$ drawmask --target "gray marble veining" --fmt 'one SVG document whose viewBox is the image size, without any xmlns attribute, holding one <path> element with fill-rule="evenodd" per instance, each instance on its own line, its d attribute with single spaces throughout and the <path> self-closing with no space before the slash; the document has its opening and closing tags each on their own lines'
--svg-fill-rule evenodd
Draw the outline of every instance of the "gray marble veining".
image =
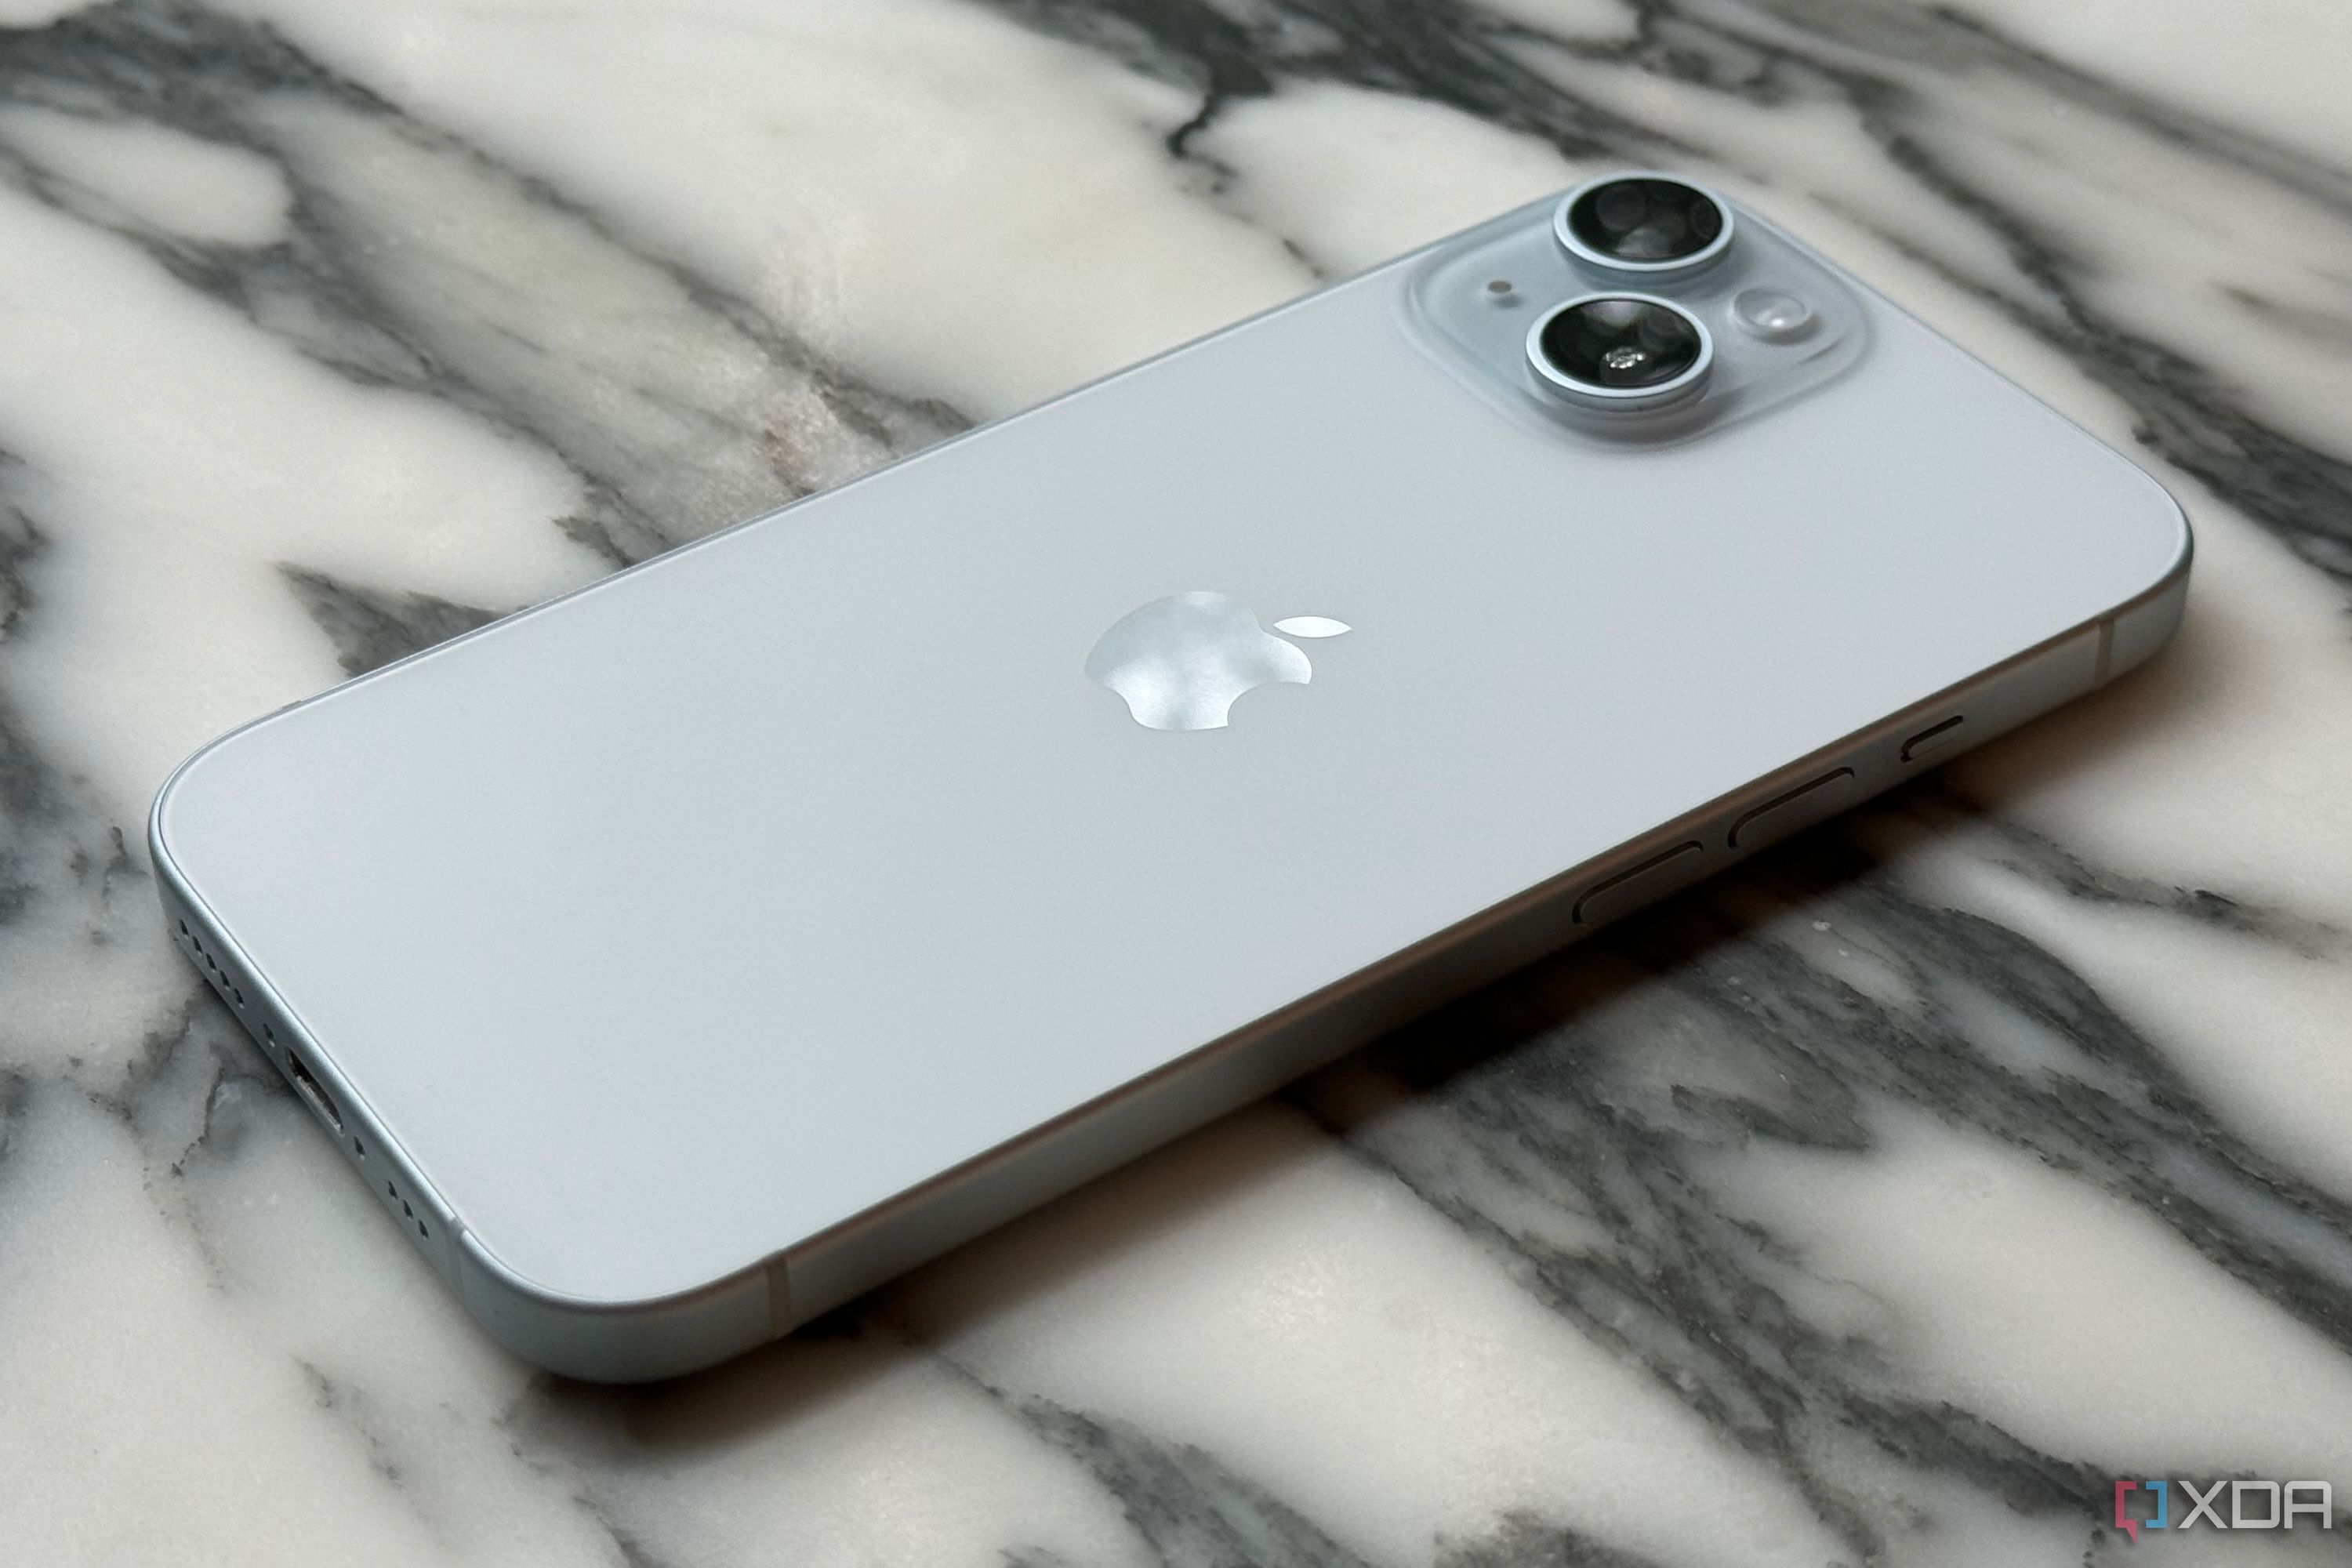
<svg viewBox="0 0 2352 1568">
<path fill-rule="evenodd" d="M 1879 0 L 879 0 L 856 7 L 726 0 L 22 3 L 0 19 L 0 1534 L 25 1561 L 1605 1565 L 2343 1561 L 2352 1531 L 2117 1533 L 2118 1478 L 2352 1478 L 2352 840 L 2339 803 L 2352 749 L 2352 117 L 2337 88 L 2352 26 L 2316 4 L 1920 6 Z M 489 1349 L 383 1222 L 158 929 L 137 824 L 162 771 L 214 731 L 1608 165 L 1699 169 L 1805 234 L 2175 482 L 2195 512 L 2202 555 L 2188 629 L 2156 668 L 1916 787 L 1475 997 L 765 1352 L 675 1386 L 608 1392 L 548 1380 Z"/>
</svg>

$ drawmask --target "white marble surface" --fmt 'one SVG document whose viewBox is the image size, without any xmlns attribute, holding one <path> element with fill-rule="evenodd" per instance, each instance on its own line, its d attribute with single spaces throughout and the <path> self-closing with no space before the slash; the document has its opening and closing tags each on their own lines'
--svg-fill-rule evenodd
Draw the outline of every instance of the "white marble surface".
<svg viewBox="0 0 2352 1568">
<path fill-rule="evenodd" d="M 2352 1530 L 2125 1541 L 2104 1525 L 2118 1475 L 2351 1478 L 2352 1472 L 2352 14 L 2321 0 L 1970 0 L 1958 9 L 1859 0 L 230 0 L 0 1 L 0 1558 L 11 1563 L 1222 1565 L 1409 1568 L 2345 1561 Z M 163 773 L 213 732 L 412 647 L 1059 389 L 1602 166 L 1684 166 L 1764 206 L 2158 471 L 2189 504 L 2200 546 L 2189 625 L 2157 666 L 1920 785 L 1217 1126 L 775 1348 L 678 1385 L 614 1393 L 537 1375 L 477 1334 L 161 934 L 139 827 Z"/>
</svg>

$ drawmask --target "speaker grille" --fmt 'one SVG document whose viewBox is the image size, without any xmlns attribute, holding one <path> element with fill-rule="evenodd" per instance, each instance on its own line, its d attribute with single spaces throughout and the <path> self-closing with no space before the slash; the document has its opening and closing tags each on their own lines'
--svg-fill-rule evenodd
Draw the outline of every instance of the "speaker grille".
<svg viewBox="0 0 2352 1568">
<path fill-rule="evenodd" d="M 294 1046 L 279 1038 L 282 1020 L 289 1041 L 299 1033 L 291 1021 L 272 1016 L 272 1002 L 266 989 L 242 973 L 218 939 L 209 943 L 189 910 L 175 910 L 171 916 L 178 945 L 330 1134 L 384 1206 L 446 1277 L 454 1269 L 454 1258 L 436 1241 L 439 1231 L 433 1201 L 358 1105 L 330 1089 Z"/>
</svg>

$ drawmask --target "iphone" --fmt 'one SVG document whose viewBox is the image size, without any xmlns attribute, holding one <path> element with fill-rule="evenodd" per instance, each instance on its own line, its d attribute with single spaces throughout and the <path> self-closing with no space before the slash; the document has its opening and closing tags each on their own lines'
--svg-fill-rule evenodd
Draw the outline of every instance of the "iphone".
<svg viewBox="0 0 2352 1568">
<path fill-rule="evenodd" d="M 288 1078 L 381 1206 L 499 1342 L 559 1372 L 612 1381 L 679 1373 L 755 1345 L 1444 1001 L 2113 678 L 2158 649 L 2180 616 L 2190 538 L 2178 505 L 2137 467 L 1757 214 L 1672 174 L 1633 172 L 1597 180 L 246 725 L 183 763 L 156 799 L 150 836 L 170 932 Z"/>
</svg>

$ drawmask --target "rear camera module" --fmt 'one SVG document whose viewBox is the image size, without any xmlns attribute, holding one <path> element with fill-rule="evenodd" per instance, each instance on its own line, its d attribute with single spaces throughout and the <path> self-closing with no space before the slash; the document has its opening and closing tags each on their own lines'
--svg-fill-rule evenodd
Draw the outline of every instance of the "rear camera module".
<svg viewBox="0 0 2352 1568">
<path fill-rule="evenodd" d="M 1655 175 L 1613 175 L 1578 187 L 1562 199 L 1553 222 L 1556 238 L 1571 255 L 1590 264 L 1620 271 L 1657 273 L 1695 268 L 1717 258 L 1729 244 L 1733 227 L 1729 209 L 1711 194 L 1679 180 Z"/>
<path fill-rule="evenodd" d="M 1693 395 L 1704 382 L 1713 359 L 1712 342 L 1704 325 L 1692 314 L 1668 300 L 1646 295 L 1612 294 L 1582 297 L 1557 306 L 1533 325 L 1527 341 L 1527 356 L 1543 389 L 1551 395 L 1591 407 L 1626 411 L 1658 407 Z"/>
</svg>

